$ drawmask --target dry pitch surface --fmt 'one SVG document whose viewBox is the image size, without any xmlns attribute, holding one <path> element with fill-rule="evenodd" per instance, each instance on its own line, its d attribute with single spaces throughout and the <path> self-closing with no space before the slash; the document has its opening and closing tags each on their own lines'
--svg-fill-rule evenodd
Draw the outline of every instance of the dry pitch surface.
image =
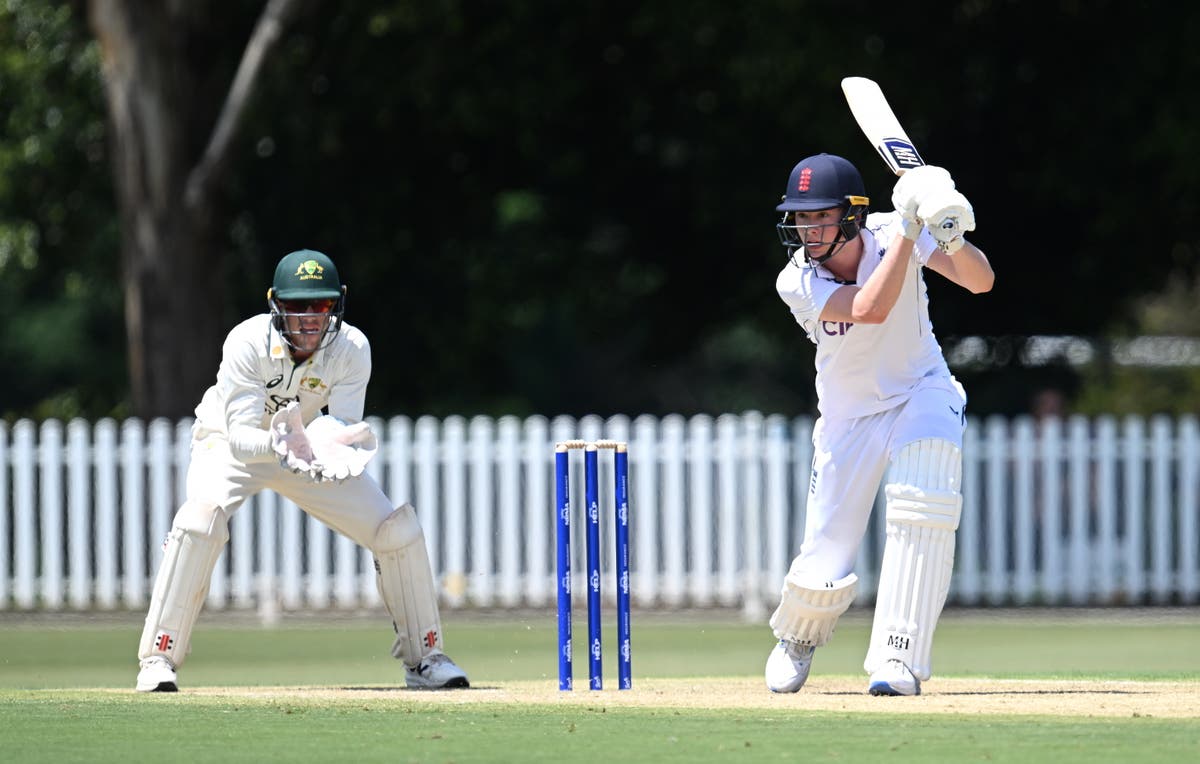
<svg viewBox="0 0 1200 764">
<path fill-rule="evenodd" d="M 922 696 L 898 698 L 874 697 L 865 694 L 865 679 L 857 677 L 813 677 L 799 694 L 778 695 L 767 692 L 759 678 L 707 679 L 642 679 L 629 692 L 616 690 L 559 692 L 555 683 L 540 681 L 501 682 L 460 691 L 413 691 L 398 687 L 306 687 L 188 688 L 187 694 L 236 698 L 354 701 L 368 702 L 383 699 L 439 705 L 488 704 L 542 704 L 566 706 L 739 710 L 866 712 L 936 714 L 1050 715 L 1088 717 L 1133 717 L 1200 718 L 1200 682 L 1083 681 L 935 678 L 924 685 Z"/>
</svg>

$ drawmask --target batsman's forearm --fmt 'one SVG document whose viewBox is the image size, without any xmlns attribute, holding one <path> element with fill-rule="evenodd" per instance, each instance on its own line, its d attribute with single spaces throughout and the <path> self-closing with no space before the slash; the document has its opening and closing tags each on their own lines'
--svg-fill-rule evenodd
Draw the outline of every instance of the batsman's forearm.
<svg viewBox="0 0 1200 764">
<path fill-rule="evenodd" d="M 855 296 L 852 307 L 852 318 L 857 323 L 882 323 L 888 316 L 898 300 L 904 284 L 904 280 L 912 257 L 913 241 L 896 234 L 882 261 Z"/>
<path fill-rule="evenodd" d="M 994 285 L 995 275 L 985 254 L 969 242 L 964 242 L 963 246 L 953 257 L 956 273 L 959 278 L 955 280 L 970 292 L 978 294 L 990 291 Z"/>
</svg>

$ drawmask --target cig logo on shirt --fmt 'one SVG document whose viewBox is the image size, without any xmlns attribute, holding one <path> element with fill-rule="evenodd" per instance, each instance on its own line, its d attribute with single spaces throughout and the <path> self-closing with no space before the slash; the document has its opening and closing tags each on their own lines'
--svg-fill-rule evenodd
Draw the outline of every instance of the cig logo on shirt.
<svg viewBox="0 0 1200 764">
<path fill-rule="evenodd" d="M 820 321 L 822 332 L 828 336 L 844 336 L 855 325 L 851 322 Z"/>
</svg>

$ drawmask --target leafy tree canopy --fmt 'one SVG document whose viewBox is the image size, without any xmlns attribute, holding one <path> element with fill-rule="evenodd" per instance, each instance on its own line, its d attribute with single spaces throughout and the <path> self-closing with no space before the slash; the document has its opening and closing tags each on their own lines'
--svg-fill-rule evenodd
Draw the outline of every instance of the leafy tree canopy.
<svg viewBox="0 0 1200 764">
<path fill-rule="evenodd" d="M 928 162 L 948 167 L 977 210 L 979 243 L 999 274 L 994 292 L 974 297 L 929 274 L 934 321 L 940 336 L 1128 333 L 1140 330 L 1140 301 L 1196 274 L 1196 233 L 1187 223 L 1198 206 L 1200 103 L 1189 95 L 1200 61 L 1188 51 L 1200 32 L 1200 10 L 1175 6 L 1170 20 L 1118 3 L 964 1 L 944 7 L 934 28 L 911 8 L 850 13 L 844 4 L 817 2 L 504 3 L 392 2 L 318 4 L 286 33 L 243 130 L 224 205 L 228 213 L 228 302 L 213 306 L 229 325 L 260 309 L 275 261 L 293 248 L 318 247 L 334 257 L 350 290 L 348 318 L 371 336 L 376 361 L 368 408 L 377 413 L 624 413 L 758 409 L 798 413 L 812 408 L 811 350 L 773 289 L 784 255 L 776 240 L 774 205 L 794 162 L 825 150 L 848 157 L 864 172 L 874 209 L 889 209 L 892 182 L 846 111 L 837 83 L 849 73 L 877 78 Z M 0 15 L 0 286 L 30 331 L 2 335 L 8 356 L 30 359 L 7 410 L 106 413 L 122 407 L 120 296 L 113 291 L 116 233 L 104 152 L 104 118 L 93 45 L 70 7 L 7 0 Z M 977 413 L 1023 409 L 1033 381 L 1011 368 L 968 378 Z M 232 71 L 250 28 L 241 18 L 203 59 Z"/>
</svg>

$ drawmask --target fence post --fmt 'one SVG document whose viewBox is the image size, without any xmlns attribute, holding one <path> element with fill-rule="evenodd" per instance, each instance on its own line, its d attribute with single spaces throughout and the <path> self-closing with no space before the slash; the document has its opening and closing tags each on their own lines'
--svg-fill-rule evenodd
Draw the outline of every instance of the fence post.
<svg viewBox="0 0 1200 764">
<path fill-rule="evenodd" d="M 664 565 L 664 575 L 661 594 L 662 602 L 671 607 L 681 607 L 686 601 L 687 588 L 686 575 L 687 524 L 684 507 L 686 492 L 685 480 L 684 443 L 685 421 L 681 415 L 673 414 L 663 418 L 661 445 L 663 465 L 662 490 L 662 550 Z"/>
<path fill-rule="evenodd" d="M 519 420 L 514 416 L 504 416 L 498 422 L 496 447 L 498 479 L 498 526 L 500 543 L 497 551 L 499 600 L 503 607 L 514 607 L 521 601 L 521 570 L 522 544 L 525 540 L 520 515 L 520 475 Z"/>
<path fill-rule="evenodd" d="M 11 559 L 9 550 L 11 535 L 10 527 L 9 474 L 10 455 L 9 442 L 9 431 L 7 423 L 0 419 L 0 611 L 9 609 L 11 588 L 10 565 Z"/>
<path fill-rule="evenodd" d="M 28 420 L 19 420 L 14 427 L 13 452 L 12 457 L 14 514 L 13 565 L 14 569 L 13 594 L 15 605 L 21 609 L 32 609 L 37 603 L 36 576 L 37 556 L 35 488 L 36 462 L 34 424 Z"/>
<path fill-rule="evenodd" d="M 738 459 L 744 493 L 742 502 L 744 555 L 743 566 L 743 617 L 747 622 L 760 621 L 766 617 L 766 607 L 763 597 L 765 578 L 763 574 L 762 489 L 763 417 L 759 412 L 751 411 L 743 415 Z M 771 602 L 772 607 L 777 603 Z"/>
<path fill-rule="evenodd" d="M 1144 489 L 1144 459 L 1147 452 L 1144 434 L 1144 423 L 1140 417 L 1130 415 L 1125 418 L 1123 449 L 1123 493 L 1125 538 L 1122 556 L 1124 567 L 1124 589 L 1128 603 L 1135 603 L 1142 599 L 1145 593 L 1144 555 L 1143 551 L 1145 514 Z"/>
<path fill-rule="evenodd" d="M 1200 596 L 1200 565 L 1197 540 L 1200 536 L 1200 521 L 1197 510 L 1200 505 L 1197 486 L 1200 479 L 1200 439 L 1198 435 L 1197 418 L 1193 415 L 1186 415 L 1180 419 L 1178 428 L 1179 490 L 1174 510 L 1179 520 L 1179 531 L 1177 535 L 1178 563 L 1179 576 L 1178 587 L 1182 602 L 1194 604 Z"/>
<path fill-rule="evenodd" d="M 64 520 L 63 513 L 65 494 L 62 483 L 63 461 L 63 428 L 59 420 L 45 420 L 40 427 L 40 443 L 37 453 L 39 461 L 39 519 L 41 534 L 41 606 L 51 610 L 60 610 L 64 601 L 63 569 Z"/>
<path fill-rule="evenodd" d="M 713 597 L 712 554 L 715 524 L 712 511 L 712 419 L 705 415 L 696 415 L 689 420 L 685 452 L 689 479 L 686 487 L 689 542 L 692 564 L 688 577 L 690 598 L 693 605 L 702 606 L 711 604 Z"/>
<path fill-rule="evenodd" d="M 1014 563 L 1012 602 L 1020 606 L 1032 602 L 1037 594 L 1036 532 L 1037 482 L 1036 476 L 1037 468 L 1038 441 L 1033 418 L 1025 414 L 1014 419 L 1010 430 L 1013 477 L 1010 497 L 1011 521 L 1004 531 L 1011 534 L 1011 546 Z"/>
</svg>

